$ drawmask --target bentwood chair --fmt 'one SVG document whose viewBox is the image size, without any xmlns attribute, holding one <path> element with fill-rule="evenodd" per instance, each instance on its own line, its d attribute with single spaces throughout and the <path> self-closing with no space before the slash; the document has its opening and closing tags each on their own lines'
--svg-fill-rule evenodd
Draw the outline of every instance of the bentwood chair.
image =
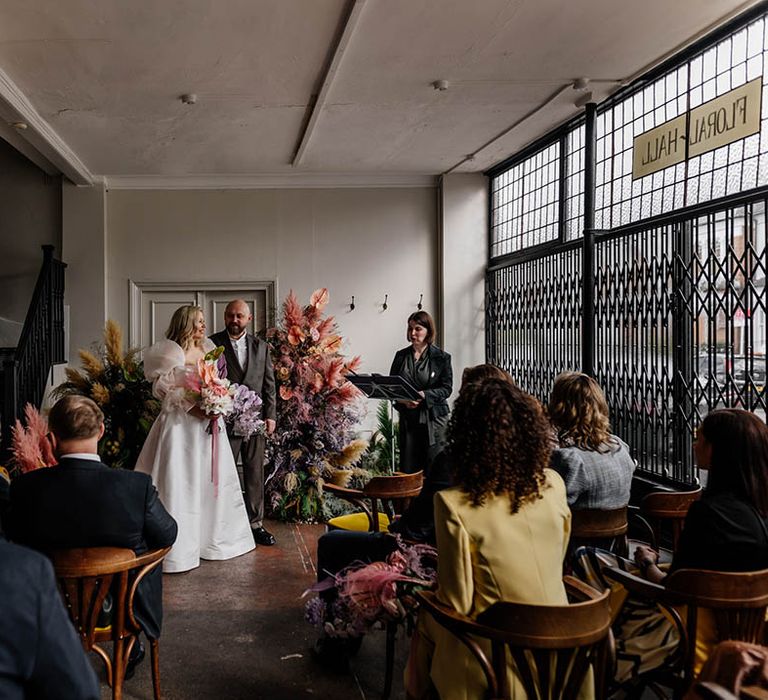
<svg viewBox="0 0 768 700">
<path fill-rule="evenodd" d="M 608 510 L 588 509 L 572 510 L 571 538 L 569 544 L 569 554 L 582 546 L 591 546 L 603 548 L 625 558 L 628 552 L 627 532 L 628 528 L 627 515 L 627 506 L 616 509 Z"/>
<path fill-rule="evenodd" d="M 575 700 L 591 669 L 594 673 L 595 697 L 599 699 L 605 697 L 606 671 L 612 664 L 612 641 L 608 591 L 601 593 L 572 577 L 563 578 L 571 604 L 557 606 L 547 606 L 498 601 L 473 620 L 438 602 L 433 592 L 418 592 L 423 612 L 432 615 L 436 622 L 458 637 L 474 655 L 486 676 L 488 691 L 486 697 L 491 700 L 509 700 L 511 691 L 507 683 L 507 649 L 511 655 L 516 672 L 529 698 L 544 698 L 548 700 Z M 479 643 L 478 639 L 490 640 L 491 659 Z"/>
<path fill-rule="evenodd" d="M 386 532 L 390 523 L 389 517 L 384 510 L 384 505 L 388 500 L 396 505 L 403 503 L 419 494 L 423 484 L 423 472 L 419 471 L 411 474 L 397 473 L 390 476 L 373 477 L 362 489 L 353 489 L 329 483 L 323 485 L 324 491 L 351 502 L 361 508 L 360 512 L 333 518 L 327 523 L 329 529 L 336 529 L 357 531 Z"/>
<path fill-rule="evenodd" d="M 680 639 L 678 650 L 667 666 L 649 671 L 640 678 L 640 686 L 657 687 L 661 685 L 673 688 L 675 697 L 681 697 L 693 682 L 696 657 L 696 646 L 702 614 L 712 617 L 717 642 L 732 640 L 761 644 L 764 639 L 766 612 L 768 608 L 768 570 L 735 573 L 692 569 L 681 569 L 673 572 L 666 577 L 663 585 L 656 584 L 617 568 L 606 568 L 603 573 L 609 578 L 620 583 L 633 595 L 645 600 L 655 602 L 664 609 L 677 629 Z"/>
<path fill-rule="evenodd" d="M 106 547 L 94 547 L 53 551 L 49 553 L 64 603 L 85 650 L 96 652 L 105 664 L 107 681 L 112 689 L 113 700 L 122 699 L 122 685 L 131 650 L 138 639 L 141 629 L 134 615 L 133 604 L 138 586 L 142 579 L 159 565 L 171 547 L 151 551 L 138 556 L 130 549 Z M 154 698 L 160 700 L 159 644 L 157 639 L 149 639 L 150 648 Z M 113 598 L 113 611 L 111 625 L 100 629 L 97 624 L 104 600 L 110 592 Z M 113 642 L 112 658 L 101 645 L 105 642 Z"/>
<path fill-rule="evenodd" d="M 676 549 L 679 538 L 682 531 L 685 518 L 692 503 L 700 499 L 703 490 L 699 487 L 690 491 L 657 491 L 645 495 L 641 501 L 638 512 L 633 513 L 633 522 L 641 524 L 652 547 L 658 551 L 660 550 L 662 530 L 667 525 L 671 532 L 672 553 Z"/>
</svg>

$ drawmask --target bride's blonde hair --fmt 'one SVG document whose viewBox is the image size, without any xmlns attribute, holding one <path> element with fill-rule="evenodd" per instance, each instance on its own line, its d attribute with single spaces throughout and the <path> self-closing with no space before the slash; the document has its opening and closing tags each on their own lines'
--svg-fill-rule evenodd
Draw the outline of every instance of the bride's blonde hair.
<svg viewBox="0 0 768 700">
<path fill-rule="evenodd" d="M 192 337 L 194 333 L 194 325 L 198 314 L 203 315 L 203 311 L 201 307 L 194 305 L 186 305 L 178 308 L 173 315 L 166 333 L 168 339 L 176 342 L 186 351 L 192 346 Z M 202 339 L 198 344 L 202 345 Z"/>
</svg>

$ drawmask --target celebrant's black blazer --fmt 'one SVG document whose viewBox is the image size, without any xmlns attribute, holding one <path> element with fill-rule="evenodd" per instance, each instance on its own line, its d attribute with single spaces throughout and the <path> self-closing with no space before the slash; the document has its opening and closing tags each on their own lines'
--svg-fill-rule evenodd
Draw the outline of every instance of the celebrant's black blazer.
<svg viewBox="0 0 768 700">
<path fill-rule="evenodd" d="M 10 495 L 10 507 L 6 524 L 7 536 L 13 541 L 44 552 L 56 549 L 104 546 L 130 548 L 138 555 L 153 549 L 173 545 L 177 535 L 177 523 L 161 503 L 149 475 L 121 469 L 111 469 L 101 462 L 65 457 L 58 466 L 34 470 L 12 480 Z M 159 637 L 162 616 L 162 570 L 158 567 L 139 583 L 135 603 L 135 617 L 149 637 Z"/>
<path fill-rule="evenodd" d="M 425 351 L 428 355 L 432 370 L 429 381 L 423 386 L 414 384 L 416 389 L 424 392 L 424 404 L 429 411 L 430 420 L 434 420 L 449 413 L 448 398 L 452 392 L 452 367 L 450 354 L 440 349 L 435 344 L 430 344 Z M 393 360 L 390 371 L 390 375 L 402 375 L 403 368 L 408 354 L 413 351 L 410 345 L 397 351 Z M 403 410 L 402 406 L 396 402 L 395 407 L 398 410 Z"/>
</svg>

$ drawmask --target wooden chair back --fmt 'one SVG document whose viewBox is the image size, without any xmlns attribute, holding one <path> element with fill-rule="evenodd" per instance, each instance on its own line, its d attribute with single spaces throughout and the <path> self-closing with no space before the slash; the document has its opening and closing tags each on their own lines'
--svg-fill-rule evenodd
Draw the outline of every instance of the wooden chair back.
<svg viewBox="0 0 768 700">
<path fill-rule="evenodd" d="M 473 653 L 485 674 L 488 685 L 487 697 L 496 700 L 509 700 L 511 693 L 508 686 L 506 650 L 510 652 L 519 678 L 528 697 L 571 700 L 577 697 L 590 669 L 594 669 L 595 697 L 602 698 L 605 693 L 606 670 L 612 639 L 610 625 L 609 591 L 601 593 L 567 575 L 564 581 L 571 605 L 547 606 L 505 602 L 495 603 L 473 620 L 439 603 L 432 592 L 418 592 L 425 611 L 432 615 L 437 622 L 458 637 Z M 488 639 L 491 645 L 490 660 L 476 638 Z"/>
<path fill-rule="evenodd" d="M 626 557 L 628 553 L 627 536 L 628 525 L 627 516 L 627 505 L 621 508 L 608 510 L 586 509 L 572 510 L 571 540 L 569 546 L 569 551 L 573 551 L 580 546 L 592 546 L 604 548 L 615 553 L 620 556 Z"/>
<path fill-rule="evenodd" d="M 652 543 L 657 549 L 661 541 L 661 526 L 664 522 L 669 523 L 671 528 L 673 551 L 677 548 L 677 545 L 684 521 L 691 504 L 700 499 L 702 491 L 700 486 L 694 490 L 682 492 L 678 491 L 659 491 L 650 493 L 643 497 L 640 506 L 640 515 L 648 521 L 655 539 Z"/>
<path fill-rule="evenodd" d="M 710 610 L 714 617 L 718 642 L 733 640 L 760 644 L 764 642 L 766 612 L 768 608 L 768 570 L 735 573 L 688 569 L 681 569 L 670 574 L 664 583 L 674 600 L 687 606 L 686 626 L 688 647 L 686 657 L 685 678 L 690 681 L 693 677 L 699 610 L 704 609 Z"/>
<path fill-rule="evenodd" d="M 367 515 L 369 522 L 369 531 L 379 532 L 379 516 L 385 502 L 401 503 L 416 496 L 420 493 L 423 483 L 423 472 L 419 471 L 411 474 L 397 473 L 387 476 L 380 476 L 374 477 L 361 489 L 352 489 L 329 483 L 323 485 L 324 490 L 357 505 Z"/>
<path fill-rule="evenodd" d="M 137 557 L 131 549 L 106 547 L 57 550 L 49 553 L 64 603 L 85 650 L 96 652 L 105 664 L 107 679 L 113 691 L 113 698 L 119 700 L 122 696 L 122 683 L 131 650 L 138 638 L 141 628 L 134 615 L 133 604 L 138 585 L 147 574 L 158 566 L 169 551 L 170 547 L 151 551 Z M 158 640 L 150 640 L 154 696 L 156 700 L 160 698 Z M 110 592 L 112 596 L 112 616 L 110 625 L 105 628 L 96 627 L 104 600 Z M 99 645 L 104 642 L 113 642 L 113 658 Z"/>
<path fill-rule="evenodd" d="M 666 610 L 680 635 L 680 653 L 674 657 L 669 667 L 651 670 L 649 676 L 665 677 L 667 686 L 671 682 L 677 685 L 676 692 L 682 695 L 693 681 L 700 612 L 703 608 L 712 612 L 714 619 L 717 642 L 732 640 L 762 644 L 764 639 L 765 618 L 768 607 L 768 569 L 754 572 L 721 572 L 693 569 L 681 569 L 673 572 L 664 579 L 663 585 L 653 583 L 617 568 L 609 568 L 602 571 L 607 577 L 622 584 L 630 593 L 643 599 L 656 602 Z"/>
</svg>

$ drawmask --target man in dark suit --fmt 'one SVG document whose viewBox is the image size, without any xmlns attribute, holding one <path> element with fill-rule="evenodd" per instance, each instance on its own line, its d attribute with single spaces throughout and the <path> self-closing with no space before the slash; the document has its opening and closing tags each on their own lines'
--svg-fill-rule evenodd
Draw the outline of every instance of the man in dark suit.
<svg viewBox="0 0 768 700">
<path fill-rule="evenodd" d="M 244 385 L 259 394 L 262 400 L 262 416 L 265 421 L 267 434 L 273 434 L 276 423 L 276 397 L 274 373 L 268 345 L 251 334 L 247 333 L 247 328 L 252 319 L 250 308 L 244 300 L 238 299 L 230 302 L 225 309 L 225 330 L 210 336 L 213 343 L 224 348 L 228 377 L 233 382 Z M 245 492 L 245 503 L 256 543 L 268 546 L 275 545 L 275 537 L 263 527 L 265 478 L 264 469 L 265 436 L 258 435 L 246 440 L 230 433 L 228 438 L 236 461 L 239 454 L 242 461 Z"/>
<path fill-rule="evenodd" d="M 0 656 L 0 698 L 13 699 L 35 698 L 42 700 L 98 700 L 100 696 L 98 681 L 68 616 L 56 585 L 52 566 L 44 556 L 29 549 L 12 544 L 0 538 Z"/>
<path fill-rule="evenodd" d="M 59 462 L 58 466 L 31 471 L 12 481 L 6 529 L 9 539 L 42 551 L 65 548 L 106 546 L 130 548 L 138 555 L 153 549 L 172 545 L 176 538 L 177 524 L 164 508 L 148 475 L 120 469 L 110 469 L 100 461 L 97 452 L 98 442 L 104 432 L 103 414 L 96 404 L 86 397 L 70 395 L 58 401 L 49 413 L 50 439 Z M 148 637 L 159 638 L 162 616 L 162 574 L 159 566 L 140 583 L 135 600 L 135 617 Z M 143 656 L 143 647 L 135 644 L 137 664 Z"/>
</svg>

